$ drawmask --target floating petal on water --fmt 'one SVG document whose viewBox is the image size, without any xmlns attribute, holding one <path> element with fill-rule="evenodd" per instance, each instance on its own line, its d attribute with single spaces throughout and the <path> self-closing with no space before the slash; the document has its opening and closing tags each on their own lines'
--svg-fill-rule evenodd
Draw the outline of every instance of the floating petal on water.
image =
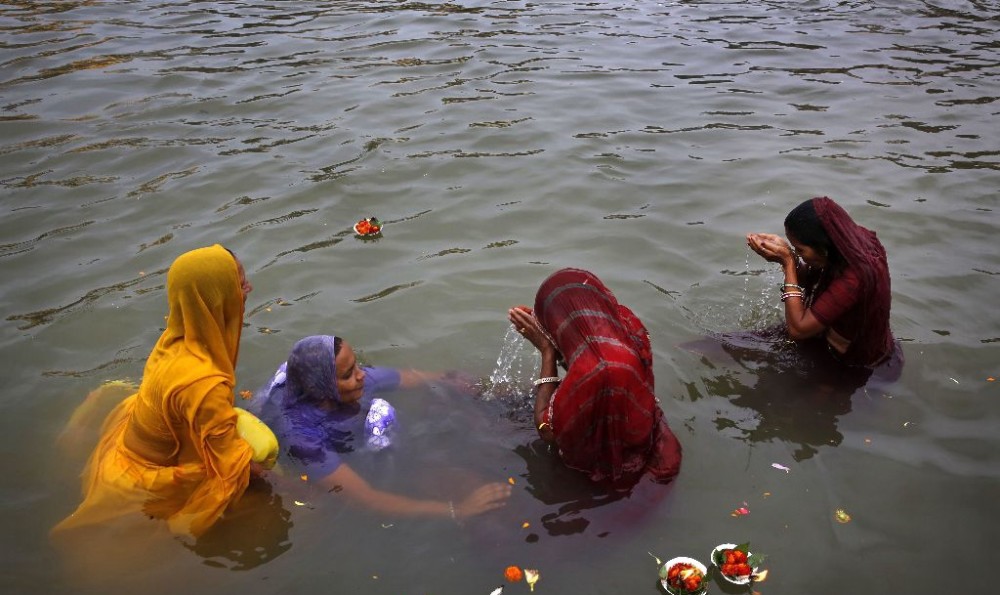
<svg viewBox="0 0 1000 595">
<path fill-rule="evenodd" d="M 843 524 L 851 521 L 851 516 L 843 509 L 837 509 L 834 514 L 835 517 L 838 522 Z"/>
<path fill-rule="evenodd" d="M 529 586 L 531 591 L 533 592 L 535 583 L 539 580 L 540 574 L 538 570 L 532 569 L 524 569 L 524 577 Z"/>
<path fill-rule="evenodd" d="M 790 468 L 779 463 L 774 462 L 771 466 L 776 469 L 782 470 L 788 473 L 790 472 Z"/>
</svg>

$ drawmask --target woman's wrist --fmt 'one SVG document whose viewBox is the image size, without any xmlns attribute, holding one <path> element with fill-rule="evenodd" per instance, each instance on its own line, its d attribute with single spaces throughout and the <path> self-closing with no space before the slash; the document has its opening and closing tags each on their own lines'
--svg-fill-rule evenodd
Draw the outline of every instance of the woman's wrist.
<svg viewBox="0 0 1000 595">
<path fill-rule="evenodd" d="M 550 342 L 546 340 L 544 345 L 541 347 L 539 347 L 540 354 L 542 358 L 543 364 L 547 361 L 551 361 L 554 366 L 556 358 L 556 351 L 554 346 Z"/>
<path fill-rule="evenodd" d="M 536 427 L 547 420 L 547 415 L 552 396 L 554 390 L 549 387 L 552 385 L 542 385 L 536 393 L 533 411 L 533 415 Z"/>
</svg>

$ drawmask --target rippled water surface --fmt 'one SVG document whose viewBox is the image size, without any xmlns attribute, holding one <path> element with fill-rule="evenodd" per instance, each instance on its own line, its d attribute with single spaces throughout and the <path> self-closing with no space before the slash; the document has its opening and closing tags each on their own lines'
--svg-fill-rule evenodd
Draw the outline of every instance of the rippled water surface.
<svg viewBox="0 0 1000 595">
<path fill-rule="evenodd" d="M 686 450 L 682 475 L 669 487 L 646 486 L 612 503 L 572 481 L 535 442 L 530 422 L 491 401 L 462 400 L 434 391 L 394 396 L 409 443 L 364 469 L 373 484 L 433 498 L 472 479 L 514 481 L 514 496 L 506 511 L 466 524 L 389 519 L 348 509 L 333 495 L 280 484 L 257 486 L 245 517 L 195 545 L 105 554 L 93 592 L 487 594 L 500 584 L 507 564 L 539 568 L 538 594 L 658 593 L 653 555 L 705 560 L 716 543 L 748 541 L 770 557 L 760 593 L 795 594 L 984 592 L 994 583 L 989 554 L 1000 487 L 1000 416 L 997 215 L 1000 180 L 1000 5 L 996 1 L 618 2 L 212 2 L 10 2 L 0 5 L 0 353 L 6 385 L 0 405 L 4 592 L 83 592 L 86 588 L 51 549 L 46 531 L 76 505 L 83 453 L 56 456 L 52 443 L 82 395 L 108 378 L 137 378 L 163 323 L 165 270 L 178 253 L 219 241 L 241 255 L 253 283 L 238 370 L 240 390 L 259 387 L 301 335 L 332 332 L 347 337 L 372 364 L 466 371 L 489 380 L 505 343 L 507 307 L 532 301 L 537 283 L 559 266 L 593 269 L 643 319 L 651 333 L 661 405 Z M 779 231 L 787 210 L 815 195 L 831 195 L 884 241 L 893 275 L 893 326 L 908 359 L 899 383 L 860 390 L 848 399 L 821 399 L 814 384 L 769 360 L 693 348 L 707 333 L 760 327 L 777 320 L 776 271 L 745 250 L 746 231 Z M 350 229 L 355 220 L 374 214 L 386 222 L 383 238 L 362 242 Z M 740 592 L 714 583 L 710 592 Z"/>
</svg>

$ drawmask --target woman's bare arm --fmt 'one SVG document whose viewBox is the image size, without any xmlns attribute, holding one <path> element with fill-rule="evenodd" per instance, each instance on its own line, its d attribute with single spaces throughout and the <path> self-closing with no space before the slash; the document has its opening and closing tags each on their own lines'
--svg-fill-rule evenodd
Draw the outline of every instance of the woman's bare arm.
<svg viewBox="0 0 1000 595">
<path fill-rule="evenodd" d="M 460 502 L 455 503 L 447 501 L 416 499 L 376 489 L 346 464 L 341 464 L 337 469 L 322 479 L 320 483 L 329 490 L 343 493 L 354 502 L 375 511 L 398 516 L 454 517 L 456 520 L 479 514 L 503 506 L 511 494 L 510 485 L 499 483 L 486 484 L 475 490 Z"/>
</svg>

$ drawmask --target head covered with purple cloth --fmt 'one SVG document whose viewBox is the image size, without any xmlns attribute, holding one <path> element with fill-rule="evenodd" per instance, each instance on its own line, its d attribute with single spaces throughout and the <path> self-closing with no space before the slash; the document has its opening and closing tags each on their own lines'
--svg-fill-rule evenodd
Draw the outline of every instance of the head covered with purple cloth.
<svg viewBox="0 0 1000 595">
<path fill-rule="evenodd" d="M 315 401 L 332 400 L 340 403 L 340 397 L 337 386 L 336 359 L 342 340 L 332 335 L 317 335 L 303 338 L 294 344 L 286 363 L 286 380 L 289 393 L 308 400 Z"/>
<path fill-rule="evenodd" d="M 281 431 L 290 426 L 298 426 L 296 431 L 308 434 L 319 429 L 326 419 L 339 432 L 352 432 L 351 425 L 342 425 L 347 418 L 336 420 L 324 409 L 316 406 L 324 402 L 343 403 L 338 387 L 338 377 L 336 367 L 336 357 L 341 350 L 343 339 L 330 335 L 317 335 L 304 338 L 295 343 L 286 361 L 280 366 L 259 398 L 255 397 L 247 408 L 273 424 Z M 395 421 L 395 410 L 388 402 L 378 398 L 364 405 L 370 409 L 361 419 L 368 445 L 376 451 L 392 444 L 392 439 L 389 433 Z"/>
<path fill-rule="evenodd" d="M 317 335 L 304 338 L 295 343 L 286 361 L 277 370 L 265 391 L 265 399 L 269 397 L 273 399 L 279 392 L 284 393 L 282 400 L 319 402 L 326 401 L 341 402 L 337 386 L 336 357 L 342 343 L 342 339 L 331 335 Z"/>
</svg>

